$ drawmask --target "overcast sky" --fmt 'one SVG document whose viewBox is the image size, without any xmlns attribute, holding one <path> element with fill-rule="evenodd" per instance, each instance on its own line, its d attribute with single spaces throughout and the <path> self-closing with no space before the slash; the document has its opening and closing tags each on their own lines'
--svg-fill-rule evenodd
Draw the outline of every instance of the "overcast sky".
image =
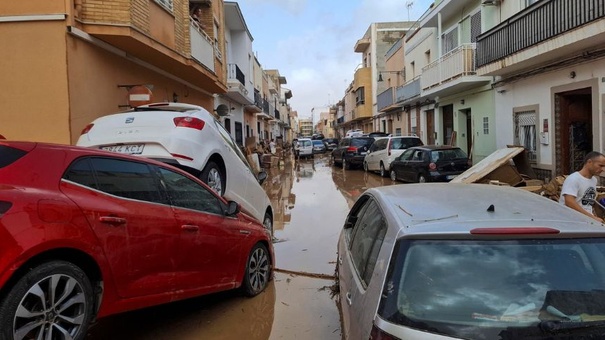
<svg viewBox="0 0 605 340">
<path fill-rule="evenodd" d="M 342 99 L 346 88 L 353 78 L 355 68 L 361 63 L 361 54 L 353 51 L 357 40 L 363 37 L 370 24 L 374 22 L 416 21 L 429 7 L 433 0 L 245 0 L 238 1 L 249 30 L 254 39 L 253 50 L 264 69 L 278 69 L 281 75 L 286 77 L 287 83 L 284 87 L 292 90 L 293 96 L 289 101 L 292 109 L 298 111 L 299 117 L 310 118 L 313 107 L 317 119 L 319 111 L 325 111 L 325 107 Z M 411 7 L 405 5 L 412 1 Z"/>
</svg>

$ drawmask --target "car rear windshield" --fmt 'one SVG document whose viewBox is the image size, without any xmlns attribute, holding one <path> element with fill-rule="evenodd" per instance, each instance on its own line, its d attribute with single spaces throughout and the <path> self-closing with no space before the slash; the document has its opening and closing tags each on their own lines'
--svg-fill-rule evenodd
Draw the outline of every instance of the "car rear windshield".
<svg viewBox="0 0 605 340">
<path fill-rule="evenodd" d="M 449 161 L 457 159 L 466 159 L 467 157 L 466 153 L 463 150 L 459 149 L 447 149 L 443 150 L 437 150 L 431 151 L 431 162 L 444 161 Z"/>
<path fill-rule="evenodd" d="M 605 238 L 586 239 L 542 239 L 469 241 L 461 240 L 400 240 L 395 248 L 389 268 L 379 309 L 379 316 L 392 323 L 424 331 L 465 339 L 519 339 L 524 334 L 540 334 L 544 322 L 565 320 L 578 322 L 605 321 Z"/>
<path fill-rule="evenodd" d="M 351 146 L 360 147 L 365 146 L 369 147 L 374 141 L 374 138 L 353 138 L 351 141 Z"/>
<path fill-rule="evenodd" d="M 418 138 L 393 138 L 391 142 L 391 149 L 396 150 L 402 150 L 407 149 L 411 147 L 417 146 L 421 146 L 423 145 L 422 141 Z"/>
<path fill-rule="evenodd" d="M 13 163 L 20 158 L 24 156 L 27 152 L 22 150 L 7 146 L 3 145 L 0 145 L 0 168 L 6 167 L 7 166 Z"/>
</svg>

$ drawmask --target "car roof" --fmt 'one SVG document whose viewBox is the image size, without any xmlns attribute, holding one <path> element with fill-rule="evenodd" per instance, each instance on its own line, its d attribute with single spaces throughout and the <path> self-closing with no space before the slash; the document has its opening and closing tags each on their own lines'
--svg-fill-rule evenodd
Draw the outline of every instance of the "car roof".
<svg viewBox="0 0 605 340">
<path fill-rule="evenodd" d="M 546 227 L 558 229 L 561 233 L 576 234 L 600 234 L 605 237 L 605 229 L 601 224 L 587 216 L 565 207 L 550 199 L 518 188 L 484 184 L 422 183 L 420 184 L 404 184 L 367 189 L 366 193 L 376 198 L 388 215 L 398 221 L 397 226 L 403 234 L 467 234 L 475 228 L 514 227 Z"/>
<path fill-rule="evenodd" d="M 460 148 L 456 146 L 444 145 L 423 145 L 421 146 L 414 146 L 409 148 L 409 149 L 413 149 L 432 150 L 443 150 L 460 149 Z"/>
</svg>

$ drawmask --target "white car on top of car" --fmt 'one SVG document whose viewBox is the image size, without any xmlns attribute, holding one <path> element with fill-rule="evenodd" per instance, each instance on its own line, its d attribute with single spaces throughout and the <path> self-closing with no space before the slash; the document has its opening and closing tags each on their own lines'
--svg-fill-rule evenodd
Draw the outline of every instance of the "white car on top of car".
<svg viewBox="0 0 605 340">
<path fill-rule="evenodd" d="M 244 211 L 263 223 L 268 230 L 272 231 L 273 223 L 273 210 L 268 197 L 261 185 L 268 175 L 263 170 L 256 175 L 246 158 L 229 133 L 215 117 L 205 109 L 199 106 L 180 103 L 155 103 L 137 107 L 131 110 L 97 118 L 83 130 L 76 145 L 136 155 L 159 160 L 183 169 L 198 177 L 218 193 L 228 199 L 238 202 Z"/>
</svg>

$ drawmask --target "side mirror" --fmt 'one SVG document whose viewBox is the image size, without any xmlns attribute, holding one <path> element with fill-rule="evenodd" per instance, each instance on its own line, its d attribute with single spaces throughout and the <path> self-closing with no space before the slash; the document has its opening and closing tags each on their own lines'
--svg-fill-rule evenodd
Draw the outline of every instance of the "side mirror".
<svg viewBox="0 0 605 340">
<path fill-rule="evenodd" d="M 267 178 L 268 176 L 266 172 L 264 171 L 260 171 L 257 176 L 258 183 L 262 185 Z"/>
<path fill-rule="evenodd" d="M 240 206 L 237 202 L 233 201 L 228 201 L 228 207 L 227 205 L 226 215 L 229 216 L 233 216 L 240 212 Z"/>
</svg>

